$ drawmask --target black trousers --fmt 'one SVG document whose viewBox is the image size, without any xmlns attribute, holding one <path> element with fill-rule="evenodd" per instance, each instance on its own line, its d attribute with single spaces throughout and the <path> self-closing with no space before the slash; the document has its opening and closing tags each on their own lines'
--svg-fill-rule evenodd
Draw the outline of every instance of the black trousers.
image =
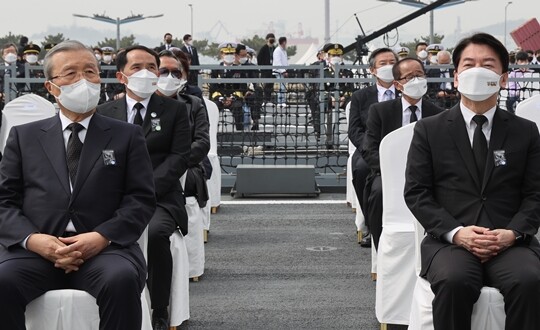
<svg viewBox="0 0 540 330">
<path fill-rule="evenodd" d="M 59 289 L 74 289 L 86 291 L 96 298 L 99 309 L 101 330 L 116 329 L 140 329 L 142 321 L 141 298 L 141 293 L 144 287 L 144 279 L 141 279 L 140 272 L 132 262 L 120 255 L 111 253 L 102 253 L 88 260 L 77 271 L 66 275 L 62 269 L 55 268 L 53 263 L 36 254 L 31 253 L 28 258 L 11 259 L 0 263 L 0 311 L 1 329 L 19 330 L 25 329 L 25 309 L 27 304 L 47 291 Z"/>
<path fill-rule="evenodd" d="M 540 329 L 540 314 L 538 308 L 540 304 L 540 261 L 537 255 L 527 247 L 519 246 L 511 247 L 489 261 L 482 264 L 475 256 L 463 248 L 449 244 L 436 254 L 426 274 L 435 295 L 433 302 L 433 313 L 434 329 L 439 330 L 466 330 L 471 329 L 471 317 L 474 304 L 480 295 L 480 291 L 483 286 L 488 286 L 498 288 L 504 297 L 505 304 L 506 320 L 505 329 Z"/>
<path fill-rule="evenodd" d="M 368 227 L 370 231 L 375 248 L 378 249 L 379 240 L 382 233 L 382 214 L 383 210 L 382 191 L 381 175 L 377 175 L 367 180 L 371 182 L 365 186 L 371 188 L 365 190 L 369 191 L 367 198 L 367 219 Z"/>
<path fill-rule="evenodd" d="M 148 226 L 148 247 L 147 251 L 148 259 L 148 278 L 147 282 L 151 300 L 151 305 L 152 309 L 165 308 L 169 305 L 173 264 L 170 246 L 170 237 L 176 229 L 176 224 L 170 213 L 162 207 L 158 206 Z"/>
<path fill-rule="evenodd" d="M 361 154 L 357 149 L 353 154 L 351 161 L 352 167 L 352 174 L 353 186 L 355 190 L 359 204 L 363 212 L 366 219 L 366 224 L 369 226 L 367 222 L 367 214 L 366 203 L 364 196 L 364 190 L 366 185 L 366 181 L 370 171 L 369 165 L 366 163 Z"/>
</svg>

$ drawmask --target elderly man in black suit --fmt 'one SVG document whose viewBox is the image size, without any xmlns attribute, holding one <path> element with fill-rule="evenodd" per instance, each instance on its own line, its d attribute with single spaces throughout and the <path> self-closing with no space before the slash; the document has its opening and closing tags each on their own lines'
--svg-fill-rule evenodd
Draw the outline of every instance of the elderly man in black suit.
<svg viewBox="0 0 540 330">
<path fill-rule="evenodd" d="M 436 115 L 443 110 L 423 98 L 427 90 L 427 82 L 424 67 L 419 59 L 406 58 L 397 62 L 393 67 L 394 85 L 397 90 L 401 92 L 402 97 L 371 105 L 369 111 L 362 155 L 370 167 L 370 172 L 366 186 L 371 188 L 367 191 L 368 195 L 367 211 L 370 229 L 375 248 L 378 248 L 379 239 L 382 232 L 382 187 L 380 174 L 379 147 L 383 138 L 392 131 L 426 117 Z"/>
<path fill-rule="evenodd" d="M 393 82 L 392 66 L 398 61 L 396 54 L 389 48 L 379 48 L 371 53 L 368 60 L 371 74 L 376 77 L 376 84 L 360 89 L 352 94 L 349 117 L 348 136 L 350 140 L 356 148 L 352 160 L 352 169 L 353 185 L 360 205 L 367 221 L 367 196 L 363 196 L 366 185 L 366 179 L 370 171 L 368 166 L 361 154 L 366 128 L 369 107 L 374 103 L 390 100 L 395 98 L 396 92 Z M 360 244 L 364 247 L 371 247 L 371 241 L 370 236 L 365 235 Z"/>
<path fill-rule="evenodd" d="M 176 229 L 187 235 L 187 216 L 183 194 L 179 179 L 184 174 L 188 167 L 191 139 L 189 119 L 185 103 L 181 103 L 171 98 L 156 94 L 160 60 L 155 52 L 143 46 L 132 46 L 117 55 L 117 79 L 126 86 L 126 96 L 121 99 L 103 104 L 98 107 L 98 112 L 104 115 L 141 126 L 146 138 L 146 145 L 152 161 L 157 202 L 157 208 L 149 224 L 148 237 L 148 269 L 149 273 L 148 284 L 153 312 L 152 321 L 154 329 L 168 329 L 168 315 L 167 308 L 169 304 L 172 273 L 172 257 L 170 249 L 170 237 Z"/>
<path fill-rule="evenodd" d="M 405 199 L 412 212 L 428 233 L 421 245 L 422 268 L 420 275 L 428 280 L 435 295 L 433 302 L 433 318 L 435 329 L 471 329 L 471 318 L 473 307 L 484 285 L 498 288 L 504 297 L 506 317 L 506 329 L 540 329 L 540 245 L 535 236 L 540 224 L 540 140 L 536 124 L 499 109 L 497 103 L 500 88 L 507 85 L 509 56 L 503 44 L 491 35 L 478 33 L 459 42 L 453 53 L 453 60 L 456 67 L 454 82 L 461 95 L 461 103 L 439 116 L 423 120 L 416 125 L 409 153 L 406 174 Z"/>
<path fill-rule="evenodd" d="M 141 329 L 141 295 L 146 277 L 146 263 L 137 242 L 155 210 L 155 199 L 151 163 L 140 128 L 95 114 L 100 92 L 99 66 L 93 52 L 77 41 L 67 41 L 57 45 L 46 54 L 44 65 L 47 89 L 56 99 L 60 108 L 59 116 L 12 128 L 9 136 L 0 168 L 0 316 L 3 329 L 25 329 L 25 305 L 49 290 L 70 288 L 87 291 L 96 298 L 100 315 L 100 329 Z"/>
</svg>

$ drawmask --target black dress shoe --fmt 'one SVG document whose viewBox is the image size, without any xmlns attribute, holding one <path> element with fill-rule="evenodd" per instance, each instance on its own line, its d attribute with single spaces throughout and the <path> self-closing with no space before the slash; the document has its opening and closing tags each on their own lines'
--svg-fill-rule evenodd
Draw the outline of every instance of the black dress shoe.
<svg viewBox="0 0 540 330">
<path fill-rule="evenodd" d="M 371 235 L 366 235 L 368 236 L 363 237 L 361 241 L 360 242 L 360 246 L 362 247 L 371 248 Z"/>
<path fill-rule="evenodd" d="M 169 330 L 168 322 L 168 318 L 162 317 L 153 317 L 152 320 L 152 326 L 153 330 Z"/>
</svg>

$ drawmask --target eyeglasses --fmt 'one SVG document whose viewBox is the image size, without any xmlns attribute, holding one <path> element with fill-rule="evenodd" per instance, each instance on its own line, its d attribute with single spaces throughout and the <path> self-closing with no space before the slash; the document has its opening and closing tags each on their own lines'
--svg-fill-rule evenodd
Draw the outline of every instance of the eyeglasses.
<svg viewBox="0 0 540 330">
<path fill-rule="evenodd" d="M 165 76 L 170 74 L 174 77 L 177 78 L 181 78 L 182 76 L 182 71 L 178 69 L 170 70 L 167 68 L 164 67 L 159 69 L 159 75 L 165 75 Z"/>
<path fill-rule="evenodd" d="M 51 81 L 55 79 L 61 79 L 67 82 L 71 82 L 75 81 L 78 77 L 82 75 L 85 79 L 90 80 L 95 80 L 99 77 L 100 73 L 100 71 L 95 70 L 91 69 L 87 69 L 83 71 L 70 71 L 64 74 L 60 74 L 52 77 L 53 78 L 50 78 Z"/>
<path fill-rule="evenodd" d="M 416 78 L 426 78 L 426 75 L 424 74 L 412 74 L 414 75 L 410 75 L 403 77 L 401 77 L 397 80 L 405 80 L 406 82 L 410 82 L 412 80 Z"/>
</svg>

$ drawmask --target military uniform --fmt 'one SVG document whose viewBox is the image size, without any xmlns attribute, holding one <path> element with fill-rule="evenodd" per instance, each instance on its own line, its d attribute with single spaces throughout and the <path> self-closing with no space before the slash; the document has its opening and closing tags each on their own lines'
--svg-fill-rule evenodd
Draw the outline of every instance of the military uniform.
<svg viewBox="0 0 540 330">
<path fill-rule="evenodd" d="M 344 108 L 349 101 L 354 90 L 355 90 L 354 83 L 350 82 L 351 83 L 325 83 L 325 89 L 329 107 L 335 107 L 335 91 L 338 91 L 340 108 Z M 343 54 L 343 46 L 340 44 L 330 44 L 325 47 L 325 50 L 329 57 L 328 61 L 329 65 L 324 68 L 325 78 L 335 78 L 335 67 L 344 63 L 334 64 L 331 61 L 332 57 L 337 57 L 341 58 Z M 340 69 L 338 73 L 338 78 L 353 78 L 353 74 L 351 70 L 345 69 Z"/>
<path fill-rule="evenodd" d="M 34 44 L 30 43 L 23 48 L 23 56 L 25 68 L 21 74 L 21 77 L 26 77 L 26 66 L 32 66 L 39 65 L 37 59 L 41 51 L 40 47 Z M 48 98 L 48 92 L 43 83 L 27 83 L 18 85 L 18 96 L 31 93 L 36 94 L 45 98 Z M 44 73 L 42 69 L 30 69 L 29 67 L 28 72 L 29 76 L 26 78 L 43 78 L 45 77 Z M 29 61 L 29 56 L 35 56 L 36 61 Z"/>
<path fill-rule="evenodd" d="M 410 49 L 406 47 L 399 47 L 395 49 L 395 53 L 398 55 L 399 59 L 401 59 L 409 57 Z"/>
<path fill-rule="evenodd" d="M 243 108 L 244 104 L 253 94 L 253 90 L 250 90 L 248 84 L 244 82 L 233 83 L 211 83 L 209 90 L 209 94 L 211 98 L 218 106 L 219 110 L 229 109 L 233 115 L 235 128 L 240 131 L 244 129 L 243 118 L 244 111 Z M 223 60 L 220 64 L 224 69 L 213 70 L 211 74 L 211 78 L 236 78 L 240 79 L 251 78 L 256 71 L 239 70 L 235 70 L 235 66 L 234 61 L 229 63 Z M 219 46 L 222 57 L 235 55 L 236 51 L 236 44 L 232 43 L 224 43 Z M 260 119 L 260 111 L 259 116 Z"/>
</svg>

